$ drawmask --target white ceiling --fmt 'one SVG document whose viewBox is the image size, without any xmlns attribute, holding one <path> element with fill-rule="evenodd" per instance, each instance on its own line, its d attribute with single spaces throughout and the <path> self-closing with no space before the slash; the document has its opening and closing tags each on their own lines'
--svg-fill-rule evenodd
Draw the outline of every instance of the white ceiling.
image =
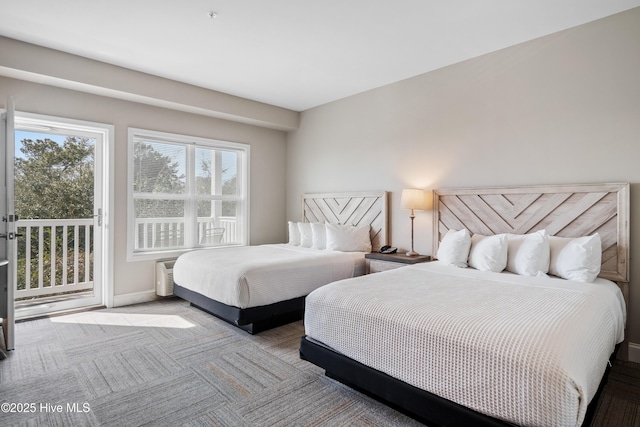
<svg viewBox="0 0 640 427">
<path fill-rule="evenodd" d="M 19 0 L 0 2 L 0 35 L 67 52 L 167 78 L 290 109 L 300 111 L 532 39 L 640 6 L 640 0 L 265 0 Z M 218 14 L 214 19 L 208 17 L 211 10 Z"/>
</svg>

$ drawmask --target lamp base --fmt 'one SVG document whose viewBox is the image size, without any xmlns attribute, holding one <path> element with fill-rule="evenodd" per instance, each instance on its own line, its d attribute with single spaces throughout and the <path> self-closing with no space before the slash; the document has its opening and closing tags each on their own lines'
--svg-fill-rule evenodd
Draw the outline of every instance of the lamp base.
<svg viewBox="0 0 640 427">
<path fill-rule="evenodd" d="M 405 254 L 408 256 L 417 256 L 420 254 L 416 252 L 412 250 L 413 251 L 409 251 Z"/>
</svg>

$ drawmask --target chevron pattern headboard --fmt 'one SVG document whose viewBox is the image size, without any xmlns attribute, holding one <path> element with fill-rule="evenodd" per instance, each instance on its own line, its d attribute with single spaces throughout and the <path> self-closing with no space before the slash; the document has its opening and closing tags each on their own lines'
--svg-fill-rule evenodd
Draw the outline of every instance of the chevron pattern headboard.
<svg viewBox="0 0 640 427">
<path fill-rule="evenodd" d="M 370 232 L 372 247 L 374 251 L 387 244 L 387 219 L 388 201 L 387 192 L 383 191 L 370 192 L 327 193 L 317 194 L 304 194 L 302 198 L 303 204 L 302 209 L 303 215 L 302 222 L 323 222 L 336 224 L 367 225 L 371 226 Z"/>
<path fill-rule="evenodd" d="M 566 237 L 581 237 L 598 232 L 601 236 L 603 253 L 600 277 L 619 282 L 629 282 L 629 183 L 616 183 L 611 184 L 556 185 L 552 186 L 489 188 L 477 188 L 438 190 L 434 192 L 434 240 L 433 253 L 435 257 L 439 242 L 448 230 L 466 228 L 472 233 L 487 235 L 506 233 L 524 234 L 544 229 L 551 235 Z"/>
</svg>

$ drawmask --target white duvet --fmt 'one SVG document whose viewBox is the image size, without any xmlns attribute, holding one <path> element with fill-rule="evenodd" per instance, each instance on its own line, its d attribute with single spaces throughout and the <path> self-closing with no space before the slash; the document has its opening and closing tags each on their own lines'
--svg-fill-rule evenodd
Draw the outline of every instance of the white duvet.
<svg viewBox="0 0 640 427">
<path fill-rule="evenodd" d="M 364 252 L 343 252 L 312 249 L 282 244 L 249 246 L 193 251 L 179 256 L 173 268 L 174 282 L 183 287 L 225 304 L 241 308 L 245 308 L 265 305 L 306 295 L 318 287 L 337 280 L 353 277 L 355 271 L 363 270 L 364 260 Z"/>
<path fill-rule="evenodd" d="M 312 292 L 306 299 L 305 326 L 307 336 L 357 361 L 410 384 L 480 412 L 518 425 L 537 426 L 579 426 L 583 421 L 588 403 L 593 398 L 615 345 L 623 340 L 626 311 L 622 294 L 615 283 L 600 279 L 593 283 L 572 282 L 560 279 L 530 277 L 449 267 L 433 262 L 336 282 Z"/>
</svg>

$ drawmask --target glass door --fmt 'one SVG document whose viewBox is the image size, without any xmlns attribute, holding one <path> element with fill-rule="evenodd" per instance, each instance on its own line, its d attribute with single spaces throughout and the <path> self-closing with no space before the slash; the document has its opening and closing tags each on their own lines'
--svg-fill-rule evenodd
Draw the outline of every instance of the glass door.
<svg viewBox="0 0 640 427">
<path fill-rule="evenodd" d="M 18 113 L 16 117 L 14 143 L 14 164 L 16 229 L 18 237 L 15 241 L 15 269 L 16 285 L 14 297 L 17 317 L 24 318 L 72 309 L 103 305 L 102 249 L 103 229 L 103 190 L 102 155 L 105 138 L 103 130 L 77 121 Z"/>
</svg>

